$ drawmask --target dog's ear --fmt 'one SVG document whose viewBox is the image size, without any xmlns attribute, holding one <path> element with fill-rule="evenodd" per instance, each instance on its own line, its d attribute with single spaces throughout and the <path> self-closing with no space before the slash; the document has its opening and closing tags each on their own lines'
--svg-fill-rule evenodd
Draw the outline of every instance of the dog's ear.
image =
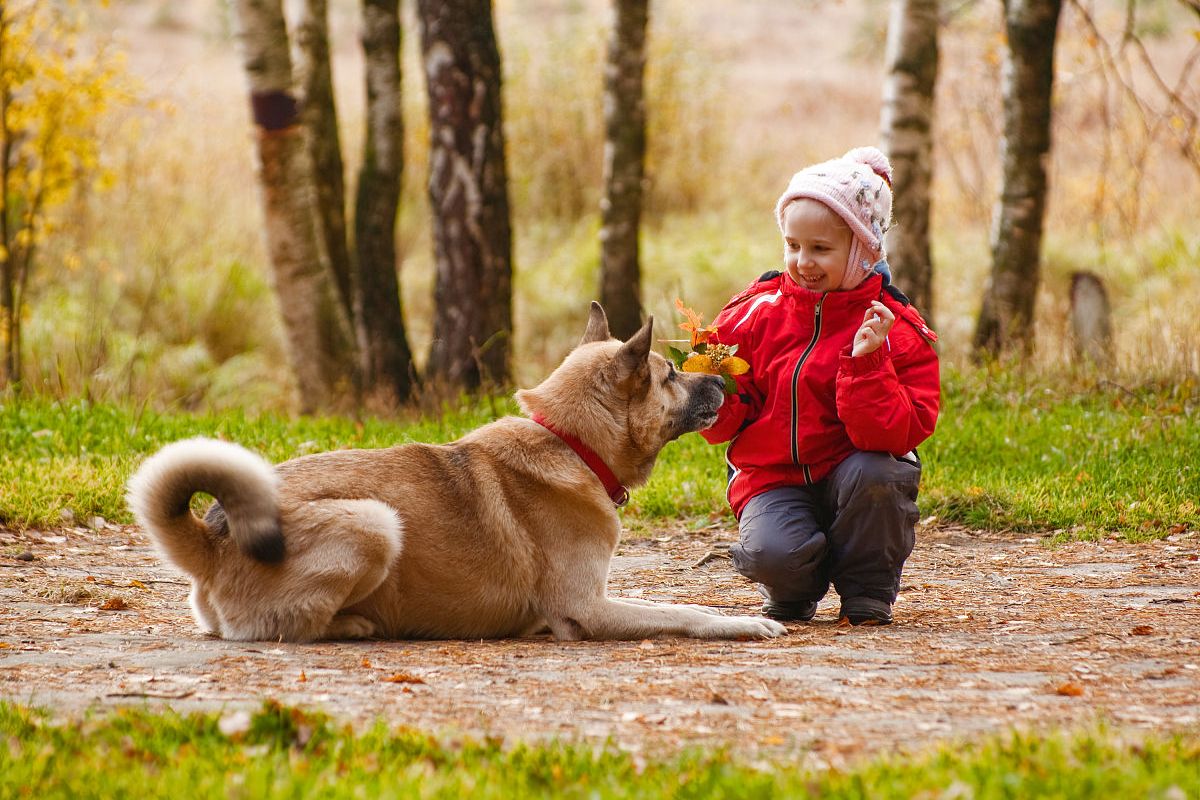
<svg viewBox="0 0 1200 800">
<path fill-rule="evenodd" d="M 587 326 L 579 344 L 581 345 L 601 341 L 606 341 L 611 337 L 607 317 L 600 303 L 592 300 Z"/>
<path fill-rule="evenodd" d="M 653 320 L 652 315 L 639 330 L 624 343 L 618 352 L 614 363 L 616 364 L 621 377 L 628 377 L 647 367 L 649 354 L 652 342 Z"/>
</svg>

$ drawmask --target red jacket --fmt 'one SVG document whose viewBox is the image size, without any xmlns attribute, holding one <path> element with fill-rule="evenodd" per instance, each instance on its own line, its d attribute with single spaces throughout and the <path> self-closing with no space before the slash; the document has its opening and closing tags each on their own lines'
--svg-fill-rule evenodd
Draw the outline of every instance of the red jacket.
<svg viewBox="0 0 1200 800">
<path fill-rule="evenodd" d="M 939 411 L 940 391 L 938 359 L 932 345 L 937 339 L 916 310 L 884 290 L 881 276 L 871 275 L 859 286 L 849 291 L 815 292 L 801 287 L 784 274 L 755 282 L 729 302 L 715 320 L 717 342 L 738 346 L 737 355 L 750 363 L 750 372 L 737 378 L 738 393 L 727 396 L 714 425 L 700 433 L 712 444 L 732 439 L 726 455 L 731 471 L 727 498 L 738 517 L 749 499 L 772 488 L 818 482 L 853 451 L 883 451 L 901 457 L 932 435 Z M 851 341 L 873 299 L 880 299 L 897 317 L 882 347 L 866 356 L 851 357 Z"/>
</svg>

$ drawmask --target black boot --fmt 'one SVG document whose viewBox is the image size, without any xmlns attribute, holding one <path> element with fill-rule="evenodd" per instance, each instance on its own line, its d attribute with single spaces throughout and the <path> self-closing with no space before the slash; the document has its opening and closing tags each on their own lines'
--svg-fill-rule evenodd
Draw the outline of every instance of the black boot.
<svg viewBox="0 0 1200 800">
<path fill-rule="evenodd" d="M 851 598 L 843 598 L 839 615 L 839 622 L 855 626 L 864 625 L 890 625 L 893 621 L 890 603 L 870 597 L 860 596 Z"/>
<path fill-rule="evenodd" d="M 786 602 L 769 600 L 762 606 L 762 614 L 771 619 L 782 622 L 793 621 L 809 622 L 814 618 L 818 605 L 817 601 L 798 601 Z"/>
</svg>

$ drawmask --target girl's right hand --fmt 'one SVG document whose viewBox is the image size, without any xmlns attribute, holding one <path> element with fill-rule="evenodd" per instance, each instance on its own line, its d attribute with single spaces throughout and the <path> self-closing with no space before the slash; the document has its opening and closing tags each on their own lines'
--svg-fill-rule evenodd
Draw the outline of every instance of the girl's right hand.
<svg viewBox="0 0 1200 800">
<path fill-rule="evenodd" d="M 871 307 L 865 312 L 863 322 L 854 337 L 852 345 L 852 356 L 856 357 L 866 355 L 875 351 L 882 345 L 895 321 L 895 316 L 882 302 L 872 301 Z"/>
</svg>

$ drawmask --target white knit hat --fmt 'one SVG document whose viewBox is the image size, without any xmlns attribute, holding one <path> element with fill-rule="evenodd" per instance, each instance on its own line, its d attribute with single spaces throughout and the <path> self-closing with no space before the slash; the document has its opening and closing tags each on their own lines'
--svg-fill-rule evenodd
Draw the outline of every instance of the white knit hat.
<svg viewBox="0 0 1200 800">
<path fill-rule="evenodd" d="M 835 212 L 849 227 L 853 236 L 846 273 L 840 289 L 854 288 L 870 274 L 877 262 L 885 259 L 884 235 L 890 226 L 892 209 L 891 166 L 886 156 L 877 148 L 868 146 L 852 149 L 842 157 L 808 167 L 795 174 L 776 205 L 777 222 L 782 232 L 784 212 L 790 203 L 801 198 L 817 200 Z"/>
</svg>

